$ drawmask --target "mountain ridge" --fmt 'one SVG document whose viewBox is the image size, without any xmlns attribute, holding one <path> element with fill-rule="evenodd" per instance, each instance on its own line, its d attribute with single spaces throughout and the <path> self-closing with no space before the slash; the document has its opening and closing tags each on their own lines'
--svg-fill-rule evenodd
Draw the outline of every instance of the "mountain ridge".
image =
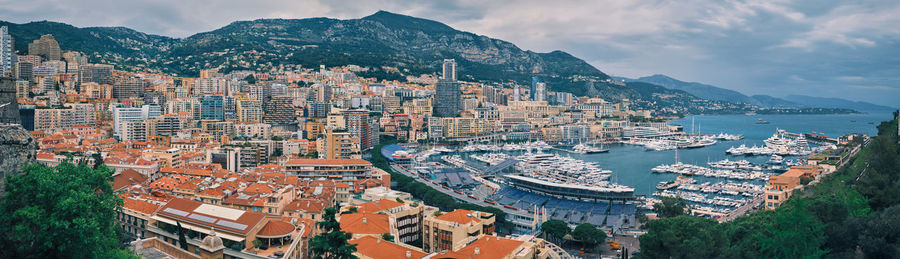
<svg viewBox="0 0 900 259">
<path fill-rule="evenodd" d="M 323 17 L 296 19 L 262 19 L 235 21 L 219 28 L 182 38 L 174 38 L 144 33 L 125 27 L 94 27 L 80 28 L 61 23 L 37 22 L 22 24 L 11 24 L 10 32 L 17 38 L 17 49 L 22 50 L 29 41 L 48 33 L 55 36 L 64 50 L 74 50 L 87 53 L 92 62 L 114 64 L 117 69 L 154 72 L 185 76 L 196 76 L 201 69 L 219 67 L 224 72 L 247 69 L 265 71 L 283 65 L 301 65 L 305 67 L 357 65 L 371 68 L 371 74 L 390 74 L 390 78 L 398 79 L 425 74 L 438 74 L 442 59 L 452 58 L 457 60 L 459 77 L 466 81 L 505 85 L 512 83 L 528 86 L 533 75 L 539 75 L 551 91 L 570 92 L 577 96 L 600 97 L 610 101 L 630 100 L 633 108 L 655 110 L 667 114 L 746 111 L 749 107 L 718 101 L 710 101 L 680 90 L 671 91 L 651 84 L 624 85 L 611 80 L 610 76 L 583 60 L 561 50 L 542 53 L 522 49 L 510 42 L 456 29 L 436 21 L 382 11 L 357 19 L 336 19 Z"/>
<path fill-rule="evenodd" d="M 799 95 L 790 95 L 783 97 L 776 97 L 768 95 L 755 95 L 749 96 L 734 90 L 696 82 L 689 82 L 683 81 L 661 74 L 653 74 L 655 75 L 641 77 L 636 79 L 621 77 L 613 77 L 619 80 L 623 80 L 627 82 L 644 82 L 656 84 L 671 89 L 681 90 L 705 99 L 745 103 L 765 108 L 837 108 L 850 109 L 860 111 L 891 111 L 896 109 L 896 108 L 859 101 L 848 100 L 840 98 L 830 98 Z"/>
</svg>

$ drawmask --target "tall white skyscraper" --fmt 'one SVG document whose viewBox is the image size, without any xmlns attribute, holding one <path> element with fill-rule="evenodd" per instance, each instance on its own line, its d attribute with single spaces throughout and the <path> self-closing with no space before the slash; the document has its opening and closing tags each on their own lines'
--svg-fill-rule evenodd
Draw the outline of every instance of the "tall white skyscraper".
<svg viewBox="0 0 900 259">
<path fill-rule="evenodd" d="M 516 84 L 514 87 L 514 91 L 513 100 L 516 101 L 521 101 L 520 90 L 519 86 Z"/>
<path fill-rule="evenodd" d="M 117 107 L 113 108 L 113 126 L 114 135 L 121 139 L 125 137 L 126 123 L 132 121 L 140 121 L 157 117 L 162 114 L 162 110 L 160 106 L 156 105 L 144 105 L 141 107 Z"/>
<path fill-rule="evenodd" d="M 14 44 L 12 36 L 8 32 L 8 27 L 3 25 L 0 29 L 0 76 L 1 76 L 10 72 L 12 68 L 15 61 L 13 55 L 14 57 Z"/>
<path fill-rule="evenodd" d="M 547 97 L 546 84 L 542 82 L 539 82 L 535 84 L 535 86 L 533 96 L 533 101 L 547 101 Z"/>
<path fill-rule="evenodd" d="M 456 63 L 454 59 L 444 59 L 442 69 L 442 78 L 448 80 L 456 81 L 457 79 L 456 67 Z"/>
</svg>

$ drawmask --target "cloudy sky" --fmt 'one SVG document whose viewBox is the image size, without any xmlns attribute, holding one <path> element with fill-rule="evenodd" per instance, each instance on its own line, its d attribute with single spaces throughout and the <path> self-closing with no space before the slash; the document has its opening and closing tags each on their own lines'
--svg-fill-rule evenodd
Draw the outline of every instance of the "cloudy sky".
<svg viewBox="0 0 900 259">
<path fill-rule="evenodd" d="M 583 59 L 609 74 L 630 77 L 664 74 L 686 81 L 702 82 L 740 91 L 746 94 L 767 94 L 775 96 L 799 94 L 867 101 L 896 107 L 900 106 L 900 0 L 803 0 L 739 1 L 686 0 L 678 1 L 604 0 L 596 1 L 540 0 L 510 1 L 457 0 L 451 1 L 379 0 L 364 1 L 342 0 L 302 1 L 292 0 L 264 1 L 228 0 L 166 0 L 136 1 L 102 0 L 98 1 L 0 0 L 0 19 L 19 23 L 38 20 L 60 21 L 78 26 L 125 26 L 144 32 L 175 37 L 184 37 L 223 26 L 233 21 L 261 18 L 290 18 L 329 17 L 345 19 L 359 18 L 383 10 L 441 21 L 455 28 L 510 41 L 522 48 L 541 52 L 563 50 Z"/>
</svg>

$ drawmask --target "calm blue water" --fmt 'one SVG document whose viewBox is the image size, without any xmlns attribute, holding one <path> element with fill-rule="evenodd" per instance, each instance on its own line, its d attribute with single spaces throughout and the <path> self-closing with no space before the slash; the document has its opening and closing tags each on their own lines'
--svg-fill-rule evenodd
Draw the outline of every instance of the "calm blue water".
<svg viewBox="0 0 900 259">
<path fill-rule="evenodd" d="M 729 156 L 724 153 L 729 147 L 744 144 L 749 146 L 764 145 L 763 140 L 771 136 L 778 129 L 784 129 L 790 132 L 799 133 L 815 132 L 830 137 L 837 137 L 849 133 L 877 134 L 876 126 L 882 121 L 890 120 L 892 115 L 888 113 L 844 115 L 760 115 L 694 116 L 676 120 L 670 123 L 684 126 L 685 132 L 692 132 L 691 123 L 692 118 L 698 131 L 705 134 L 718 133 L 743 134 L 745 138 L 739 141 L 721 141 L 714 145 L 702 148 L 677 150 L 679 161 L 692 164 L 705 165 L 707 161 L 716 161 L 724 159 L 745 159 L 755 163 L 762 163 L 768 160 L 768 156 Z M 655 191 L 655 185 L 661 181 L 675 180 L 676 174 L 653 174 L 649 170 L 659 164 L 675 163 L 675 150 L 663 151 L 646 151 L 642 146 L 624 145 L 607 146 L 609 153 L 583 155 L 562 153 L 583 160 L 597 162 L 602 168 L 614 171 L 613 181 L 635 188 L 637 194 L 650 194 Z M 769 124 L 755 124 L 758 117 L 771 123 Z"/>
</svg>

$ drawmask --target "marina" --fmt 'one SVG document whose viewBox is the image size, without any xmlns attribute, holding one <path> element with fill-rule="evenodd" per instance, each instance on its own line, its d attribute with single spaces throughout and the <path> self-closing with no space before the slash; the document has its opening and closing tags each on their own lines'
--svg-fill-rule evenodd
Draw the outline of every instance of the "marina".
<svg viewBox="0 0 900 259">
<path fill-rule="evenodd" d="M 689 203 L 694 214 L 719 218 L 732 217 L 739 211 L 745 211 L 762 198 L 762 190 L 767 179 L 801 162 L 798 155 L 820 149 L 811 142 L 801 139 L 804 135 L 777 128 L 783 126 L 776 117 L 772 126 L 749 123 L 750 127 L 770 127 L 750 132 L 725 132 L 732 126 L 708 127 L 717 124 L 704 121 L 709 129 L 723 132 L 718 134 L 669 136 L 655 139 L 628 138 L 619 144 L 605 144 L 605 153 L 575 152 L 575 146 L 554 146 L 538 141 L 514 143 L 470 143 L 455 147 L 437 148 L 420 147 L 423 151 L 410 153 L 423 166 L 411 171 L 426 179 L 428 183 L 466 200 L 497 207 L 525 218 L 541 217 L 546 212 L 548 218 L 559 218 L 571 224 L 586 222 L 601 223 L 615 218 L 620 226 L 627 226 L 634 214 L 615 215 L 602 209 L 614 206 L 626 206 L 619 213 L 630 212 L 638 208 L 649 208 L 662 197 L 682 197 Z M 739 141 L 741 145 L 802 152 L 777 152 L 764 155 L 732 155 L 726 152 L 730 147 L 721 143 L 730 141 Z M 476 186 L 451 184 L 439 175 L 452 168 L 461 168 L 480 184 Z M 646 145 L 632 145 L 628 141 L 656 141 L 673 145 L 672 149 L 648 152 Z M 695 149 L 677 143 L 698 143 L 702 140 L 715 142 Z M 576 203 L 581 209 L 566 206 L 568 200 Z M 674 163 L 659 163 L 676 157 Z M 712 118 L 732 118 L 727 115 Z"/>
</svg>

